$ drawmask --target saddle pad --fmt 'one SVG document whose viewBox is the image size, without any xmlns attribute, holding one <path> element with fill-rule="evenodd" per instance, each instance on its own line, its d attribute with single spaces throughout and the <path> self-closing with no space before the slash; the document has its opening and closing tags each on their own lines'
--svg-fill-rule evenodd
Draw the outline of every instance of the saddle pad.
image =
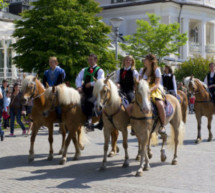
<svg viewBox="0 0 215 193">
<path fill-rule="evenodd" d="M 124 95 L 120 92 L 119 91 L 120 98 L 121 96 L 122 104 L 126 109 L 128 107 L 129 103 L 129 102 L 125 95 Z"/>
<path fill-rule="evenodd" d="M 165 107 L 166 117 L 170 117 L 173 113 L 173 108 L 169 101 L 167 99 L 165 102 Z M 157 108 L 155 104 L 151 102 L 152 110 L 154 116 L 158 116 L 158 112 Z"/>
</svg>

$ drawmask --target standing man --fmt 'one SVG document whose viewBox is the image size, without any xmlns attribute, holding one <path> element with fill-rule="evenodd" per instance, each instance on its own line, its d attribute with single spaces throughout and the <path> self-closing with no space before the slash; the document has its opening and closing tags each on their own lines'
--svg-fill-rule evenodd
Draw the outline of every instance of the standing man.
<svg viewBox="0 0 215 193">
<path fill-rule="evenodd" d="M 45 71 L 43 79 L 43 84 L 45 88 L 47 82 L 49 86 L 56 86 L 63 83 L 65 79 L 66 75 L 64 69 L 61 68 L 57 65 L 59 64 L 57 58 L 55 57 L 50 57 L 49 60 L 49 64 L 50 68 L 49 69 Z M 61 109 L 59 105 L 56 109 L 57 116 L 60 122 L 62 121 L 61 114 Z"/>
<path fill-rule="evenodd" d="M 83 68 L 78 75 L 76 79 L 76 86 L 80 94 L 81 92 L 82 96 L 82 109 L 84 113 L 87 117 L 87 121 L 85 125 L 88 129 L 89 131 L 93 131 L 95 127 L 101 130 L 103 126 L 102 121 L 101 119 L 99 123 L 99 124 L 95 126 L 93 126 L 92 121 L 93 114 L 94 102 L 92 101 L 93 93 L 93 88 L 95 83 L 94 78 L 98 79 L 96 80 L 103 79 L 104 77 L 104 71 L 98 66 L 97 65 L 97 56 L 94 54 L 90 54 L 88 57 L 88 61 L 89 67 Z"/>
<path fill-rule="evenodd" d="M 215 104 L 215 65 L 214 63 L 210 63 L 209 66 L 210 71 L 205 78 L 204 81 L 205 84 L 208 85 L 209 91 L 211 95 L 212 99 L 214 102 Z"/>
<path fill-rule="evenodd" d="M 4 101 L 6 98 L 6 94 L 8 90 L 8 84 L 7 80 L 4 79 L 2 82 L 2 87 L 0 89 L 0 133 L 1 141 L 5 140 L 4 139 L 4 131 L 2 131 L 2 123 L 1 125 L 2 117 L 2 113 L 4 109 L 4 102 L 6 101 Z"/>
</svg>

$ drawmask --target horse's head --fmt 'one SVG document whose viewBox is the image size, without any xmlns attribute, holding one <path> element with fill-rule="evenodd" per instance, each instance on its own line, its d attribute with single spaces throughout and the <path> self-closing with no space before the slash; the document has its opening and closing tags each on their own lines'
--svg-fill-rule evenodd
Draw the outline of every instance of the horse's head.
<svg viewBox="0 0 215 193">
<path fill-rule="evenodd" d="M 55 110 L 55 107 L 59 106 L 58 105 L 58 98 L 57 94 L 58 95 L 57 89 L 54 85 L 53 87 L 48 87 L 45 92 L 44 94 L 45 98 L 45 104 L 43 114 L 46 118 L 48 116 L 49 112 L 51 112 Z"/>
<path fill-rule="evenodd" d="M 26 105 L 29 101 L 31 99 L 34 97 L 35 97 L 37 91 L 37 87 L 36 82 L 37 77 L 32 76 L 28 76 L 24 78 L 22 82 L 21 90 L 22 94 L 22 100 L 21 100 L 23 105 Z"/>
<path fill-rule="evenodd" d="M 149 113 L 150 109 L 151 110 L 150 97 L 149 85 L 148 82 L 142 79 L 140 81 L 136 81 L 136 85 L 135 100 L 138 105 L 143 112 L 145 113 Z"/>
<path fill-rule="evenodd" d="M 187 76 L 184 80 L 184 83 L 187 88 L 189 91 L 190 92 L 193 94 L 199 90 L 197 89 L 199 89 L 197 84 L 195 82 L 195 78 L 192 76 L 188 77 Z"/>
</svg>

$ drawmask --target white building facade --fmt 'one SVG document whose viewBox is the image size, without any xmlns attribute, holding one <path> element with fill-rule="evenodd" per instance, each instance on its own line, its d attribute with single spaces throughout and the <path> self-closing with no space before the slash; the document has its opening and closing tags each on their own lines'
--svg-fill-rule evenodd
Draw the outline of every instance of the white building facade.
<svg viewBox="0 0 215 193">
<path fill-rule="evenodd" d="M 136 29 L 136 20 L 141 19 L 148 20 L 147 13 L 154 13 L 162 18 L 160 22 L 168 24 L 176 22 L 180 23 L 181 27 L 180 29 L 182 33 L 186 32 L 188 36 L 188 40 L 186 44 L 180 51 L 180 58 L 185 59 L 199 55 L 203 56 L 205 58 L 208 56 L 215 56 L 215 0 L 148 0 L 97 0 L 100 4 L 103 9 L 102 13 L 100 14 L 103 18 L 103 21 L 109 25 L 110 25 L 110 19 L 114 17 L 123 17 L 124 19 L 121 25 L 119 30 L 121 35 L 126 35 L 135 33 Z"/>
</svg>

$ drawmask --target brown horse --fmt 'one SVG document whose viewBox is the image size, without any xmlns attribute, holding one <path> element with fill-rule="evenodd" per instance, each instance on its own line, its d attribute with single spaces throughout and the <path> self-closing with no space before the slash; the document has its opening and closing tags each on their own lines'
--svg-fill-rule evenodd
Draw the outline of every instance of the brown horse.
<svg viewBox="0 0 215 193">
<path fill-rule="evenodd" d="M 53 125 L 57 120 L 56 113 L 54 112 L 50 113 L 48 117 L 44 117 L 43 115 L 43 111 L 44 107 L 46 101 L 45 100 L 44 94 L 45 90 L 43 86 L 40 81 L 36 77 L 32 76 L 28 76 L 24 78 L 22 82 L 21 91 L 23 95 L 22 98 L 23 105 L 27 104 L 29 100 L 33 100 L 33 104 L 31 116 L 33 121 L 33 125 L 31 139 L 31 143 L 30 147 L 28 160 L 30 162 L 34 160 L 34 144 L 36 136 L 40 127 L 44 126 L 48 127 L 49 132 L 49 136 L 48 138 L 50 146 L 48 160 L 52 160 L 53 158 L 53 145 L 52 147 L 53 141 Z M 66 133 L 64 129 L 62 129 L 62 145 L 59 153 L 60 155 L 62 151 L 64 146 Z"/>
<path fill-rule="evenodd" d="M 121 98 L 118 93 L 117 87 L 109 78 L 97 80 L 94 86 L 93 94 L 97 99 L 97 108 L 103 107 L 102 108 L 102 113 L 104 125 L 104 154 L 103 161 L 102 165 L 100 169 L 102 170 L 106 169 L 108 145 L 110 140 L 111 132 L 116 131 L 118 130 L 122 132 L 123 140 L 123 145 L 125 152 L 125 159 L 123 165 L 123 167 L 128 167 L 129 163 L 128 159 L 129 159 L 127 148 L 128 147 L 127 142 L 128 133 L 127 131 L 127 127 L 129 123 L 129 117 L 125 109 L 122 104 Z"/>
<path fill-rule="evenodd" d="M 141 154 L 141 158 L 140 167 L 137 172 L 135 176 L 141 176 L 144 170 L 148 170 L 150 166 L 149 165 L 149 157 L 151 157 L 150 143 L 150 139 L 153 131 L 157 131 L 160 126 L 160 121 L 155 122 L 155 120 L 152 113 L 149 92 L 149 85 L 145 80 L 141 79 L 140 81 L 136 83 L 136 88 L 135 101 L 132 112 L 131 121 L 132 129 L 134 129 L 140 145 Z M 172 139 L 170 143 L 175 145 L 174 152 L 174 156 L 172 162 L 173 165 L 177 164 L 177 150 L 178 144 L 183 142 L 183 125 L 181 109 L 180 105 L 178 101 L 174 96 L 167 94 L 166 97 L 171 104 L 173 108 L 173 112 L 166 120 L 166 124 L 170 123 L 172 127 L 173 135 L 171 135 Z M 161 161 L 165 161 L 166 157 L 164 147 L 166 140 L 163 136 L 163 141 L 161 149 Z M 145 165 L 143 165 L 143 159 L 145 156 Z M 155 123 L 155 129 L 153 130 L 152 129 Z"/>
<path fill-rule="evenodd" d="M 191 93 L 195 95 L 195 99 L 196 98 L 194 107 L 195 111 L 196 118 L 198 126 L 197 128 L 198 132 L 196 141 L 194 142 L 196 143 L 200 143 L 202 139 L 201 136 L 201 120 L 202 116 L 206 116 L 208 120 L 208 128 L 209 134 L 208 141 L 212 141 L 213 136 L 211 131 L 211 127 L 212 117 L 214 113 L 215 115 L 215 106 L 212 100 L 208 91 L 207 90 L 207 85 L 206 85 L 199 80 L 199 79 L 191 77 L 188 77 L 184 79 L 184 82 L 187 87 Z"/>
<path fill-rule="evenodd" d="M 182 119 L 184 123 L 186 123 L 187 115 L 188 100 L 186 93 L 180 90 L 177 90 L 177 93 L 180 98 L 181 109 L 182 113 Z"/>
<path fill-rule="evenodd" d="M 65 146 L 60 164 L 64 164 L 67 160 L 67 150 L 71 140 L 72 138 L 76 151 L 74 159 L 74 161 L 78 159 L 80 155 L 80 151 L 79 148 L 82 150 L 84 147 L 83 140 L 84 142 L 84 135 L 80 135 L 78 138 L 78 142 L 77 143 L 76 137 L 76 133 L 81 131 L 81 126 L 83 126 L 86 121 L 86 117 L 83 113 L 81 107 L 81 96 L 75 88 L 68 87 L 64 84 L 61 84 L 61 85 L 50 87 L 46 90 L 44 95 L 46 100 L 44 109 L 43 110 L 44 114 L 46 114 L 52 112 L 56 108 L 54 107 L 60 106 L 62 110 L 62 121 L 65 127 L 68 129 L 69 133 L 66 140 Z M 116 144 L 118 136 L 118 132 L 115 131 L 111 133 L 112 137 L 112 149 L 110 153 L 111 157 L 112 156 L 116 153 L 118 148 Z M 93 117 L 93 122 L 99 121 L 99 117 Z"/>
</svg>

